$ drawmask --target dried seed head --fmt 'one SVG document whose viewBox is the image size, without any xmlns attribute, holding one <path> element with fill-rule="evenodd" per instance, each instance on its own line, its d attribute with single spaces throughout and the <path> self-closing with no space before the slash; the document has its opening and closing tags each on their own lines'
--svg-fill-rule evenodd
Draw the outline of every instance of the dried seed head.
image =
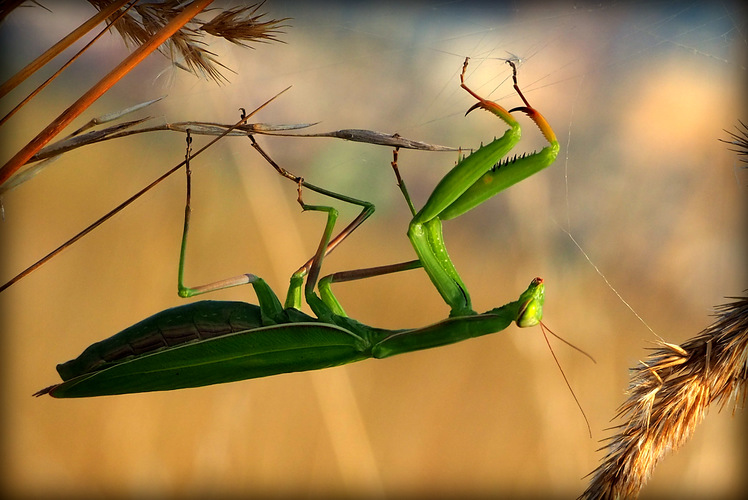
<svg viewBox="0 0 748 500">
<path fill-rule="evenodd" d="M 249 42 L 267 43 L 273 41 L 280 41 L 276 36 L 283 32 L 279 29 L 287 26 L 280 24 L 288 19 L 262 21 L 263 13 L 256 14 L 262 3 L 246 7 L 237 7 L 223 11 L 207 23 L 203 23 L 200 29 L 214 36 L 221 37 L 233 43 L 246 47 L 250 47 Z"/>
<path fill-rule="evenodd" d="M 198 75 L 208 77 L 219 83 L 226 81 L 220 69 L 231 70 L 219 62 L 215 54 L 206 49 L 205 34 L 223 38 L 233 43 L 248 47 L 254 42 L 265 43 L 278 40 L 277 36 L 282 33 L 284 19 L 262 21 L 265 14 L 257 12 L 264 2 L 255 5 L 226 9 L 207 22 L 202 21 L 196 17 L 174 34 L 159 50 L 177 66 Z M 140 46 L 148 40 L 174 17 L 181 12 L 183 2 L 179 0 L 140 1 L 114 24 L 114 28 L 118 31 L 128 45 Z M 87 0 L 100 11 L 109 4 L 111 0 Z"/>
<path fill-rule="evenodd" d="M 677 449 L 688 439 L 696 426 L 703 418 L 710 404 L 717 402 L 721 409 L 730 399 L 745 400 L 747 390 L 748 368 L 748 298 L 739 298 L 734 302 L 717 307 L 717 320 L 698 335 L 679 346 L 662 342 L 646 360 L 632 370 L 627 399 L 619 409 L 617 417 L 627 421 L 618 427 L 619 432 L 610 439 L 607 454 L 602 463 L 592 474 L 590 485 L 580 498 L 629 498 L 637 496 L 656 465 L 669 451 Z"/>
<path fill-rule="evenodd" d="M 730 139 L 720 139 L 720 141 L 737 147 L 735 148 L 729 148 L 729 150 L 737 153 L 741 162 L 748 163 L 748 126 L 743 121 L 739 120 L 739 124 L 736 128 L 737 132 L 732 132 L 725 130 L 725 131 L 730 137 Z"/>
</svg>

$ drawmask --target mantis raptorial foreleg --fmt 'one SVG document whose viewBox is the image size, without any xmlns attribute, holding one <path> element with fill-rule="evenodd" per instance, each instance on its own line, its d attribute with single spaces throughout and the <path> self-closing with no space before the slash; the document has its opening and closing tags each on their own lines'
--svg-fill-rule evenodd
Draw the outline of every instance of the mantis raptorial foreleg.
<svg viewBox="0 0 748 500">
<path fill-rule="evenodd" d="M 506 62 L 512 66 L 514 88 L 525 105 L 508 111 L 498 104 L 481 97 L 465 84 L 464 77 L 469 62 L 466 57 L 460 77 L 461 87 L 479 101 L 465 113 L 479 108 L 484 109 L 496 115 L 510 127 L 502 137 L 481 148 L 461 160 L 438 184 L 421 210 L 416 211 L 397 166 L 398 150 L 394 149 L 392 165 L 400 189 L 413 215 L 408 231 L 408 236 L 417 254 L 419 263 L 423 266 L 436 288 L 451 308 L 450 316 L 455 317 L 476 314 L 472 309 L 469 293 L 450 258 L 444 242 L 441 221 L 454 218 L 474 208 L 499 192 L 549 166 L 555 159 L 559 150 L 559 144 L 552 129 L 543 116 L 530 105 L 518 86 L 515 65 L 511 60 Z M 517 111 L 525 112 L 534 122 L 550 145 L 540 151 L 510 159 L 501 160 L 516 144 L 521 136 L 520 126 L 511 113 Z M 346 275 L 336 275 L 320 283 L 330 295 L 329 285 L 333 280 L 354 279 L 399 271 L 412 263 L 402 263 L 393 267 L 385 266 L 361 273 Z"/>
<path fill-rule="evenodd" d="M 466 58 L 461 75 L 461 87 L 478 100 L 468 111 L 479 108 L 484 109 L 496 115 L 510 127 L 502 137 L 481 148 L 462 160 L 440 181 L 423 207 L 413 218 L 408 229 L 408 236 L 420 260 L 434 285 L 451 308 L 450 316 L 460 316 L 474 314 L 468 292 L 448 255 L 443 239 L 441 221 L 456 217 L 475 207 L 500 191 L 530 176 L 551 164 L 559 151 L 559 144 L 551 128 L 539 112 L 530 106 L 517 85 L 516 67 L 512 61 L 506 61 L 512 66 L 515 89 L 522 99 L 525 106 L 506 111 L 503 107 L 476 94 L 463 82 L 468 63 Z M 502 157 L 509 152 L 520 139 L 521 131 L 519 124 L 510 113 L 516 111 L 523 111 L 537 124 L 550 145 L 537 152 L 518 158 L 501 161 Z M 406 197 L 408 191 L 402 190 Z"/>
</svg>

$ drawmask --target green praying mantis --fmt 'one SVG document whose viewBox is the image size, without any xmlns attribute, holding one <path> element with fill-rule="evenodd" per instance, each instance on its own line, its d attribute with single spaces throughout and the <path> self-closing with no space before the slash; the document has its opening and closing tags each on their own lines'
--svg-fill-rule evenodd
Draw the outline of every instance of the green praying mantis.
<svg viewBox="0 0 748 500">
<path fill-rule="evenodd" d="M 224 301 L 202 301 L 167 309 L 85 349 L 79 357 L 56 366 L 63 382 L 38 391 L 35 396 L 48 395 L 58 398 L 86 397 L 179 389 L 337 366 L 369 358 L 383 358 L 403 353 L 445 345 L 501 331 L 514 322 L 521 328 L 541 324 L 544 295 L 543 279 L 535 278 L 517 300 L 480 314 L 473 311 L 469 294 L 448 254 L 442 234 L 442 221 L 460 216 L 501 191 L 551 165 L 559 152 L 559 143 L 545 118 L 528 103 L 518 86 L 515 63 L 511 62 L 515 90 L 525 105 L 509 110 L 478 95 L 465 84 L 466 58 L 460 77 L 461 87 L 478 101 L 465 114 L 479 108 L 493 113 L 510 127 L 501 137 L 462 158 L 438 184 L 422 208 L 416 211 L 397 168 L 397 148 L 392 164 L 400 188 L 413 216 L 407 232 L 418 259 L 397 264 L 335 273 L 318 279 L 324 258 L 374 212 L 373 204 L 314 186 L 277 165 L 250 135 L 253 146 L 277 171 L 297 184 L 297 200 L 304 211 L 325 212 L 327 221 L 314 256 L 292 275 L 284 305 L 264 280 L 251 273 L 195 288 L 184 286 L 185 255 L 191 210 L 190 136 L 188 132 L 186 160 L 187 192 L 178 277 L 179 296 L 189 297 L 237 285 L 252 284 L 259 304 Z M 422 267 L 451 310 L 447 319 L 423 328 L 390 330 L 368 326 L 348 317 L 331 290 L 331 283 L 365 278 Z M 540 152 L 502 160 L 521 138 L 520 126 L 511 113 L 522 111 L 537 125 L 548 143 Z M 361 213 L 336 236 L 332 237 L 338 213 L 332 206 L 305 204 L 302 193 L 305 189 L 361 207 Z M 302 297 L 316 316 L 301 312 Z"/>
</svg>

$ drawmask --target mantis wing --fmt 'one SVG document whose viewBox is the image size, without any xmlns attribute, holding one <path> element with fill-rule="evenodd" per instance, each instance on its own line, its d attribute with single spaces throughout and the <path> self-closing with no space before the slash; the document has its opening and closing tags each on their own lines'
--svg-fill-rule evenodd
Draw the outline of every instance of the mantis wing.
<svg viewBox="0 0 748 500">
<path fill-rule="evenodd" d="M 80 375 L 40 391 L 36 395 L 47 394 L 59 398 L 86 397 L 187 388 L 229 382 L 290 372 L 312 370 L 341 365 L 371 357 L 366 351 L 365 342 L 359 337 L 341 328 L 329 324 L 309 323 L 296 323 L 268 326 L 165 348 L 118 362 L 102 369 Z"/>
</svg>

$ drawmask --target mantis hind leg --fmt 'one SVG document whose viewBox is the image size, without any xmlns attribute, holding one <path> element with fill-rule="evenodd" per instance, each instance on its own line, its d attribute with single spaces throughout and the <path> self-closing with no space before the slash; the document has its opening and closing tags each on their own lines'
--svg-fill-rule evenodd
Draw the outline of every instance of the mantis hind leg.
<svg viewBox="0 0 748 500">
<path fill-rule="evenodd" d="M 252 284 L 257 296 L 261 312 L 261 317 L 264 325 L 274 324 L 281 321 L 283 308 L 278 298 L 265 281 L 253 274 L 246 274 L 195 287 L 188 287 L 184 285 L 184 275 L 187 240 L 191 215 L 191 175 L 190 160 L 192 139 L 188 129 L 186 140 L 187 144 L 185 157 L 186 189 L 185 213 L 178 271 L 178 294 L 182 297 L 190 297 L 217 290 L 245 284 Z"/>
</svg>

